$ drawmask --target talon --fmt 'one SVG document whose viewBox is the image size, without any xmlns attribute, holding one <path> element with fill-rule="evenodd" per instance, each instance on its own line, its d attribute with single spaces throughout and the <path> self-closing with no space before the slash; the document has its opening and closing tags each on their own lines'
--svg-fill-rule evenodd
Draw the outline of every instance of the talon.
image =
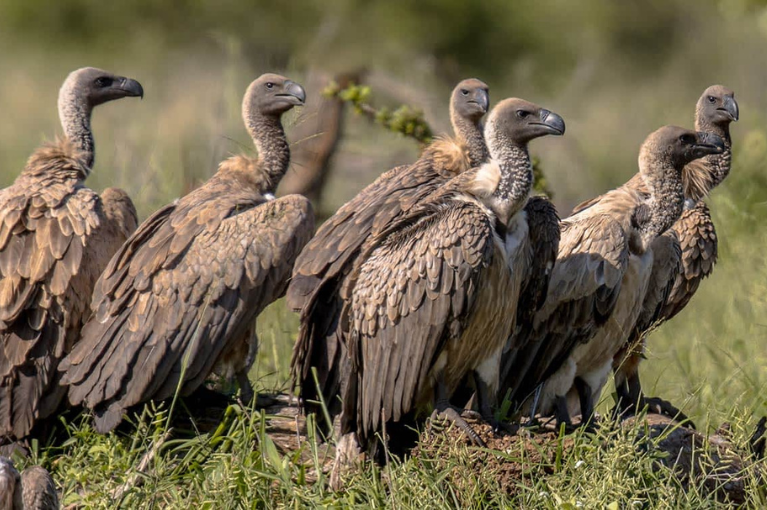
<svg viewBox="0 0 767 510">
<path fill-rule="evenodd" d="M 442 410 L 436 409 L 433 412 L 430 418 L 430 429 L 435 430 L 435 424 L 439 423 L 442 425 L 451 422 L 457 426 L 467 435 L 474 445 L 484 448 L 488 448 L 486 444 L 455 408 L 448 406 Z"/>
</svg>

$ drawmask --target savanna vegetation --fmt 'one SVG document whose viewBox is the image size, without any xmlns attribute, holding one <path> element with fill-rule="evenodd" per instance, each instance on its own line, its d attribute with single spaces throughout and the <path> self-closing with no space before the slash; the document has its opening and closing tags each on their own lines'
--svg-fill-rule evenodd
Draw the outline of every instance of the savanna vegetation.
<svg viewBox="0 0 767 510">
<path fill-rule="evenodd" d="M 11 183 L 36 145 L 57 135 L 56 93 L 67 72 L 80 66 L 96 66 L 140 80 L 146 92 L 144 100 L 118 102 L 95 113 L 96 163 L 88 184 L 95 189 L 120 186 L 131 194 L 142 218 L 210 177 L 218 162 L 231 153 L 254 151 L 240 120 L 240 103 L 245 86 L 263 71 L 278 71 L 306 85 L 309 106 L 287 116 L 288 135 L 296 152 L 311 137 L 305 128 L 317 120 L 316 106 L 329 83 L 347 74 L 371 88 L 377 106 L 419 108 L 434 133 L 448 129 L 448 92 L 459 79 L 473 75 L 490 84 L 491 103 L 510 95 L 527 98 L 563 114 L 568 132 L 562 140 L 543 140 L 533 147 L 562 216 L 578 202 L 620 184 L 636 171 L 637 150 L 645 135 L 662 124 L 692 125 L 695 101 L 706 86 L 721 82 L 736 91 L 742 119 L 733 126 L 734 162 L 730 176 L 708 199 L 720 239 L 717 269 L 683 313 L 652 335 L 642 373 L 646 391 L 676 403 L 703 431 L 712 432 L 728 421 L 733 443 L 744 448 L 758 418 L 767 412 L 767 263 L 767 109 L 765 51 L 767 47 L 767 4 L 758 0 L 714 1 L 654 0 L 647 2 L 554 1 L 339 1 L 245 2 L 240 0 L 155 2 L 4 0 L 0 7 L 0 186 Z M 637 431 L 601 429 L 596 435 L 575 434 L 564 447 L 530 462 L 512 486 L 501 487 L 494 462 L 484 469 L 483 453 L 458 442 L 421 450 L 413 458 L 369 468 L 351 480 L 345 493 L 329 492 L 317 470 L 323 454 L 310 439 L 303 454 L 280 451 L 266 435 L 264 414 L 232 405 L 219 424 L 168 436 L 171 415 L 186 412 L 182 402 L 147 410 L 130 430 L 98 436 L 81 416 L 63 416 L 60 425 L 66 440 L 53 445 L 35 443 L 29 463 L 45 465 L 63 490 L 63 505 L 114 509 L 116 500 L 126 508 L 349 507 L 699 508 L 717 506 L 714 496 L 695 481 L 687 488 L 667 469 L 653 469 L 656 454 L 633 443 Z M 417 157 L 418 143 L 345 108 L 341 134 L 316 206 L 328 215 L 381 172 Z M 297 317 L 277 301 L 258 320 L 261 349 L 251 376 L 260 391 L 285 391 Z M 745 475 L 750 506 L 764 507 L 763 481 L 751 471 Z M 499 457 L 524 463 L 524 451 L 511 449 Z M 613 402 L 607 390 L 598 410 L 606 414 Z"/>
</svg>

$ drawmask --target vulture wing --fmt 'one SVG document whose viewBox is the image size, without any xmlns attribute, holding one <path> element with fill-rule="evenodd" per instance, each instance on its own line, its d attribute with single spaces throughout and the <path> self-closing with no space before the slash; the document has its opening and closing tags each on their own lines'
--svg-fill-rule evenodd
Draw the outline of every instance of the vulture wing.
<svg viewBox="0 0 767 510">
<path fill-rule="evenodd" d="M 398 420 L 414 408 L 420 391 L 428 384 L 428 378 L 446 341 L 458 338 L 473 305 L 481 270 L 491 262 L 494 246 L 494 230 L 489 217 L 473 203 L 456 201 L 430 206 L 422 206 L 417 213 L 391 226 L 367 252 L 357 272 L 347 313 L 351 330 L 348 348 L 357 377 L 356 400 L 352 394 L 345 404 L 357 407 L 358 426 L 359 432 L 363 438 L 379 429 L 382 409 L 389 419 Z"/>
<path fill-rule="evenodd" d="M 301 314 L 301 326 L 294 349 L 291 370 L 293 378 L 299 385 L 304 404 L 311 410 L 314 401 L 318 401 L 317 387 L 310 371 L 313 366 L 317 369 L 320 392 L 324 395 L 331 415 L 337 412 L 335 396 L 339 391 L 339 374 L 348 370 L 339 320 L 344 303 L 349 297 L 344 281 L 351 271 L 364 245 L 391 225 L 455 175 L 468 168 L 468 162 L 458 157 L 460 147 L 448 138 L 433 143 L 415 163 L 397 167 L 385 173 L 337 211 L 335 215 L 326 221 L 298 257 L 287 293 L 288 305 Z"/>
<path fill-rule="evenodd" d="M 60 359 L 69 351 L 89 313 L 88 305 L 93 286 L 111 253 L 101 256 L 112 235 L 106 228 L 98 195 L 81 184 L 81 179 L 87 172 L 82 166 L 76 149 L 66 141 L 42 147 L 35 152 L 17 181 L 0 195 L 0 339 L 0 435 L 21 438 L 28 435 L 36 419 L 44 418 L 56 410 L 63 395 L 56 388 L 56 370 Z"/>
<path fill-rule="evenodd" d="M 265 201 L 236 187 L 227 188 L 210 180 L 209 184 L 150 217 L 113 258 L 94 292 L 93 309 L 95 316 L 83 329 L 83 340 L 65 361 L 66 380 L 70 385 L 69 398 L 72 403 L 84 403 L 95 410 L 97 430 L 109 431 L 120 422 L 124 409 L 150 399 L 170 398 L 180 385 L 182 370 L 186 370 L 182 387 L 183 394 L 191 392 L 203 382 L 221 355 L 236 342 L 241 341 L 259 312 L 272 301 L 282 295 L 295 257 L 308 240 L 313 229 L 313 217 L 309 203 L 305 198 L 293 195 L 272 201 Z"/>
<path fill-rule="evenodd" d="M 659 319 L 665 321 L 671 319 L 685 307 L 697 290 L 702 280 L 711 274 L 718 255 L 718 240 L 708 207 L 703 201 L 699 201 L 695 207 L 684 212 L 681 217 L 672 228 L 677 234 L 681 248 L 681 270 L 675 277 L 673 287 L 660 313 Z"/>
<path fill-rule="evenodd" d="M 502 382 L 503 388 L 511 389 L 513 399 L 521 402 L 541 383 L 554 373 L 564 361 L 577 343 L 588 341 L 598 327 L 608 320 L 614 308 L 620 289 L 622 277 L 628 265 L 629 253 L 628 240 L 622 227 L 608 215 L 596 212 L 592 214 L 584 212 L 562 221 L 562 235 L 557 259 L 549 284 L 546 300 L 534 320 L 532 333 L 527 343 L 507 353 L 502 366 L 506 377 Z"/>
</svg>

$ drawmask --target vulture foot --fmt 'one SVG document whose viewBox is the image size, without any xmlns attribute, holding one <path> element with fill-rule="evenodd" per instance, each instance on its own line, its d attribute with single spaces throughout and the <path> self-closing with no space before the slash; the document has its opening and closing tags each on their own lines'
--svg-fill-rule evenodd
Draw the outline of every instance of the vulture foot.
<svg viewBox="0 0 767 510">
<path fill-rule="evenodd" d="M 652 413 L 664 415 L 677 421 L 682 422 L 689 428 L 696 430 L 695 424 L 681 411 L 669 402 L 658 397 L 643 397 L 641 403 L 641 408 L 648 407 L 648 412 Z"/>
<path fill-rule="evenodd" d="M 356 433 L 352 432 L 343 435 L 339 440 L 336 446 L 336 456 L 330 473 L 329 484 L 330 489 L 337 492 L 343 490 L 344 480 L 345 476 L 355 468 L 362 458 L 361 451 L 357 438 Z"/>
<path fill-rule="evenodd" d="M 459 410 L 454 407 L 447 405 L 435 409 L 432 414 L 429 420 L 429 432 L 440 432 L 445 430 L 450 423 L 454 424 L 460 428 L 469 438 L 475 446 L 486 448 L 486 444 L 472 428 L 461 415 Z"/>
</svg>

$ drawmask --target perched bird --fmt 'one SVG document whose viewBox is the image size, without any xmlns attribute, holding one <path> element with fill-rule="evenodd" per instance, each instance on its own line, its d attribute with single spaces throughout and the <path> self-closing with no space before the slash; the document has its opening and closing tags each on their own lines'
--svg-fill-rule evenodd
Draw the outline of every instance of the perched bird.
<svg viewBox="0 0 767 510">
<path fill-rule="evenodd" d="M 0 456 L 0 510 L 59 510 L 59 499 L 53 479 L 45 469 L 39 466 L 33 466 L 25 469 L 20 476 L 13 463 L 9 458 Z"/>
<path fill-rule="evenodd" d="M 681 217 L 672 227 L 681 247 L 681 270 L 677 270 L 671 259 L 656 256 L 648 289 L 638 321 L 627 342 L 615 359 L 614 366 L 619 403 L 618 410 L 626 410 L 644 406 L 638 371 L 638 366 L 644 354 L 646 339 L 650 332 L 664 322 L 672 318 L 685 307 L 697 290 L 702 280 L 711 274 L 717 258 L 717 237 L 708 207 L 703 200 L 713 188 L 719 185 L 729 174 L 731 163 L 732 143 L 730 133 L 730 124 L 739 119 L 739 109 L 732 90 L 720 85 L 715 85 L 706 89 L 700 97 L 696 106 L 695 127 L 697 131 L 715 134 L 724 140 L 724 152 L 696 160 L 685 166 L 682 174 L 685 191 L 685 205 Z M 663 400 L 651 399 L 657 401 L 661 410 L 673 416 L 680 413 Z M 653 250 L 668 249 L 668 241 L 659 238 Z M 630 182 L 641 190 L 642 182 Z"/>
<path fill-rule="evenodd" d="M 292 362 L 292 375 L 299 388 L 303 404 L 309 412 L 315 412 L 320 422 L 323 416 L 315 402 L 320 401 L 311 368 L 316 367 L 320 390 L 332 418 L 340 412 L 339 387 L 343 373 L 349 370 L 340 320 L 342 307 L 350 294 L 345 290 L 352 268 L 358 259 L 363 246 L 371 237 L 379 234 L 428 195 L 451 178 L 472 167 L 481 165 L 488 157 L 481 120 L 487 111 L 489 103 L 488 86 L 476 79 L 468 79 L 460 82 L 452 91 L 450 103 L 450 116 L 456 138 L 441 137 L 427 147 L 416 163 L 397 167 L 383 174 L 328 219 L 298 257 L 287 293 L 288 305 L 300 313 L 301 322 Z"/>
<path fill-rule="evenodd" d="M 64 394 L 59 385 L 57 370 L 59 362 L 78 340 L 81 326 L 90 314 L 88 306 L 95 282 L 113 254 L 136 227 L 137 217 L 132 202 L 122 190 L 108 189 L 101 196 L 84 185 L 94 163 L 94 141 L 90 126 L 91 112 L 95 106 L 124 97 L 143 96 L 143 89 L 137 81 L 92 68 L 84 68 L 70 73 L 59 91 L 58 108 L 65 138 L 37 149 L 31 156 L 22 172 L 11 186 L 0 191 L 0 353 L 0 443 L 23 439 L 29 435 L 34 425 L 57 410 Z"/>
<path fill-rule="evenodd" d="M 386 422 L 396 423 L 433 406 L 433 417 L 457 423 L 479 445 L 481 441 L 448 400 L 467 373 L 475 371 L 480 411 L 488 417 L 497 385 L 501 352 L 512 329 L 521 282 L 528 271 L 527 229 L 521 213 L 531 191 L 533 176 L 527 144 L 540 136 L 564 134 L 565 126 L 560 116 L 521 99 L 505 99 L 490 113 L 485 132 L 491 161 L 458 176 L 421 199 L 418 204 L 368 243 L 350 277 L 348 301 L 344 305 L 346 340 L 351 366 L 342 396 L 343 407 L 337 461 L 340 467 L 360 448 L 367 452 L 376 451 L 376 434 L 381 432 Z"/>
<path fill-rule="evenodd" d="M 679 218 L 684 204 L 682 168 L 692 160 L 724 151 L 724 141 L 714 135 L 667 126 L 652 133 L 643 143 L 639 156 L 639 176 L 645 184 L 644 192 L 626 184 L 602 196 L 600 200 L 563 221 L 560 247 L 545 303 L 535 317 L 529 338 L 519 340 L 521 347 L 515 352 L 504 385 L 512 390 L 515 401 L 522 402 L 544 382 L 539 410 L 544 414 L 554 413 L 559 423 L 571 424 L 567 393 L 578 399 L 584 423 L 592 416 L 594 388 L 600 389 L 609 374 L 614 356 L 623 344 L 637 319 L 647 288 L 653 262 L 655 240 Z"/>
<path fill-rule="evenodd" d="M 252 390 L 247 374 L 257 351 L 255 319 L 266 306 L 284 294 L 294 260 L 313 232 L 313 214 L 308 199 L 295 194 L 275 199 L 273 192 L 290 164 L 290 150 L 281 122 L 282 114 L 306 101 L 302 86 L 277 74 L 264 74 L 249 85 L 243 101 L 241 115 L 259 153 L 255 159 L 237 155 L 221 163 L 217 173 L 202 186 L 150 216 L 114 256 L 95 287 L 92 304 L 93 316 L 83 329 L 82 340 L 62 364 L 71 404 L 82 404 L 93 411 L 96 429 L 103 434 L 119 424 L 126 409 L 144 402 L 169 398 L 178 390 L 186 396 L 202 385 L 212 371 L 226 377 L 236 376 L 244 401 L 252 399 Z"/>
</svg>

